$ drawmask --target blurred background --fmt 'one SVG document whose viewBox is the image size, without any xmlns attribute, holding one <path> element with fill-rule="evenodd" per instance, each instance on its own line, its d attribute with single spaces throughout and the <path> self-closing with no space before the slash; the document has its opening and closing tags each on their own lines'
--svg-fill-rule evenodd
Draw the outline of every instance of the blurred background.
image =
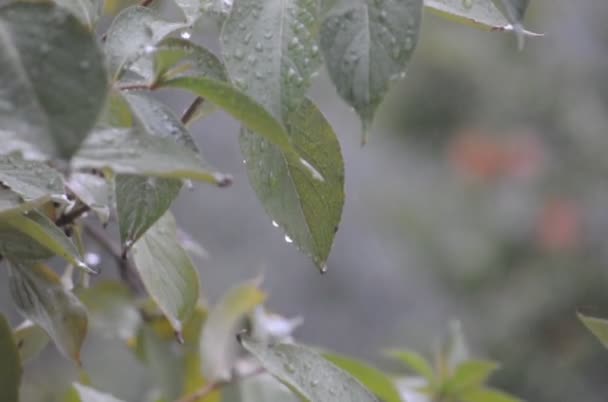
<svg viewBox="0 0 608 402">
<path fill-rule="evenodd" d="M 346 171 L 346 205 L 325 276 L 320 276 L 310 260 L 284 241 L 283 233 L 273 227 L 248 182 L 237 142 L 238 124 L 220 112 L 198 122 L 191 128 L 207 160 L 221 170 L 234 174 L 235 184 L 224 190 L 202 185 L 183 192 L 173 209 L 182 228 L 203 244 L 209 256 L 196 259 L 206 299 L 212 302 L 233 285 L 263 273 L 271 310 L 287 316 L 303 315 L 305 322 L 295 335 L 300 341 L 357 356 L 391 369 L 380 353 L 383 348 L 405 346 L 430 355 L 434 341 L 445 333 L 449 319 L 460 319 L 474 355 L 502 362 L 492 383 L 530 402 L 605 401 L 608 397 L 608 352 L 577 322 L 576 311 L 608 317 L 608 84 L 608 1 L 533 0 L 526 19 L 528 29 L 547 34 L 544 38 L 528 38 L 525 49 L 518 53 L 513 35 L 485 32 L 446 21 L 426 12 L 420 41 L 405 80 L 395 83 L 376 118 L 367 147 L 360 148 L 360 124 L 354 113 L 338 98 L 324 71 L 316 79 L 310 94 L 333 125 L 342 145 Z M 134 359 L 115 343 L 94 335 L 88 342 L 82 360 L 98 387 L 123 398 L 137 400 L 135 390 L 147 382 Z M 27 365 L 24 401 L 54 401 L 75 370 L 49 346 L 41 359 Z M 7 296 L 5 270 L 0 270 L 0 303 L 16 325 L 19 321 Z M 167 92 L 162 94 L 180 112 L 192 98 Z M 109 258 L 104 271 L 113 276 L 113 261 Z"/>
</svg>

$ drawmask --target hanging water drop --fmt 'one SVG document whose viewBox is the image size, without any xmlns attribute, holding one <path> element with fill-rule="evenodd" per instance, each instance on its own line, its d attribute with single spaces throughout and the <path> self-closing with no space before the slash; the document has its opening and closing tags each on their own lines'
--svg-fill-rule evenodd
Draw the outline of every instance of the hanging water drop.
<svg viewBox="0 0 608 402">
<path fill-rule="evenodd" d="M 471 9 L 473 6 L 473 1 L 471 0 L 462 0 L 462 4 L 464 8 L 469 9 Z"/>
<path fill-rule="evenodd" d="M 277 222 L 273 220 L 272 222 L 272 226 L 276 228 L 280 227 L 279 226 L 279 224 Z"/>
<path fill-rule="evenodd" d="M 191 33 L 187 31 L 183 31 L 182 33 L 181 31 L 180 37 L 183 39 L 187 40 L 191 38 Z"/>
<path fill-rule="evenodd" d="M 327 273 L 328 272 L 328 268 L 326 264 L 323 264 L 320 268 L 320 273 L 323 274 Z"/>
<path fill-rule="evenodd" d="M 293 239 L 287 235 L 286 236 L 285 234 L 284 239 L 286 243 L 291 243 L 289 244 L 293 243 Z"/>
</svg>

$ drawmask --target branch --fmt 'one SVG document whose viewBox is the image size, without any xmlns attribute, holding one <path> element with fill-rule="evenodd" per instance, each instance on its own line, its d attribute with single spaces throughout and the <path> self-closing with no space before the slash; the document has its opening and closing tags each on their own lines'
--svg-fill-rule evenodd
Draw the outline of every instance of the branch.
<svg viewBox="0 0 608 402">
<path fill-rule="evenodd" d="M 90 210 L 90 206 L 83 204 L 82 205 L 73 209 L 68 213 L 60 216 L 55 223 L 59 227 L 68 225 L 72 223 L 77 219 L 81 217 L 82 215 Z"/>
<path fill-rule="evenodd" d="M 193 117 L 198 108 L 204 103 L 204 98 L 203 98 L 199 96 L 198 97 L 194 99 L 194 100 L 187 109 L 186 109 L 181 118 L 181 122 L 185 125 L 187 125 Z"/>
<path fill-rule="evenodd" d="M 209 395 L 213 392 L 233 382 L 258 375 L 266 371 L 265 368 L 260 366 L 248 373 L 243 374 L 236 378 L 232 381 L 217 381 L 206 384 L 202 387 L 192 393 L 185 396 L 175 401 L 176 402 L 196 402 L 201 399 Z"/>
</svg>

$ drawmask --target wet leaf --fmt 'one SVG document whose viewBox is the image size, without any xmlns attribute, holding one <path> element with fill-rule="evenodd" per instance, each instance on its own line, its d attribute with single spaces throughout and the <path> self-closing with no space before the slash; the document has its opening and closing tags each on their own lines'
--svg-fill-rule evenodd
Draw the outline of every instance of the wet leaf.
<svg viewBox="0 0 608 402">
<path fill-rule="evenodd" d="M 223 27 L 221 38 L 227 69 L 234 84 L 260 103 L 276 118 L 280 120 L 284 112 L 291 110 L 299 105 L 309 87 L 311 75 L 319 68 L 321 60 L 317 43 L 318 17 L 318 5 L 317 1 L 295 0 L 269 0 L 262 2 L 256 0 L 242 0 L 235 3 L 231 12 Z"/>
<path fill-rule="evenodd" d="M 323 272 L 341 216 L 344 199 L 344 168 L 339 143 L 331 127 L 322 114 L 311 101 L 305 100 L 300 107 L 285 115 L 285 120 L 289 134 L 298 153 L 315 167 L 317 174 L 313 174 L 302 164 L 302 160 L 295 159 L 256 134 L 245 132 L 240 137 L 241 149 L 245 159 L 250 181 L 258 197 L 269 215 L 286 233 L 286 241 L 295 243 L 298 248 L 312 257 L 316 264 Z"/>
<path fill-rule="evenodd" d="M 302 400 L 288 389 L 289 388 L 280 382 L 270 374 L 264 373 L 250 378 L 246 378 L 239 381 L 237 387 L 238 387 L 239 401 L 242 402 L 267 402 L 271 401 L 290 402 L 299 402 Z"/>
<path fill-rule="evenodd" d="M 95 131 L 87 140 L 72 161 L 73 169 L 95 168 L 100 170 L 109 169 L 116 173 L 183 179 L 189 179 L 206 182 L 222 186 L 230 183 L 230 176 L 209 170 L 202 165 L 199 157 L 193 151 L 178 144 L 172 139 L 158 137 L 146 134 L 140 127 L 129 129 L 103 129 Z"/>
<path fill-rule="evenodd" d="M 0 357 L 0 390 L 3 400 L 17 402 L 19 399 L 19 389 L 21 381 L 22 371 L 21 363 L 17 346 L 10 327 L 5 317 L 0 313 Z"/>
<path fill-rule="evenodd" d="M 110 180 L 97 174 L 73 172 L 68 179 L 67 186 L 70 190 L 81 202 L 90 207 L 93 212 L 97 215 L 102 224 L 107 224 L 110 218 L 111 206 L 111 191 L 112 187 Z"/>
<path fill-rule="evenodd" d="M 248 313 L 263 302 L 266 296 L 259 288 L 259 281 L 255 280 L 237 286 L 229 290 L 210 311 L 203 329 L 200 346 L 201 361 L 203 374 L 211 381 L 222 380 L 229 380 L 231 376 L 231 370 L 234 363 L 236 342 L 236 332 L 240 323 Z"/>
<path fill-rule="evenodd" d="M 75 361 L 80 365 L 80 350 L 87 332 L 87 320 L 86 309 L 81 303 L 76 296 L 62 286 L 60 279 L 52 270 L 41 263 L 35 262 L 17 262 L 9 260 L 9 287 L 12 298 L 19 312 L 26 318 L 44 329 L 63 355 Z"/>
<path fill-rule="evenodd" d="M 50 201 L 50 197 L 46 196 L 29 202 L 23 202 L 21 197 L 16 193 L 0 186 L 0 219 L 5 216 L 17 214 L 21 212 L 25 212 L 37 208 Z M 1 228 L 0 232 L 2 232 Z"/>
<path fill-rule="evenodd" d="M 150 328 L 144 325 L 141 329 L 138 342 L 147 369 L 151 376 L 154 386 L 160 390 L 163 400 L 172 401 L 176 399 L 181 395 L 182 387 L 182 381 L 184 374 L 184 368 L 181 360 L 175 351 L 173 340 L 169 341 L 163 340 Z"/>
<path fill-rule="evenodd" d="M 50 339 L 46 332 L 40 326 L 36 325 L 30 321 L 26 320 L 14 330 L 14 335 L 16 343 L 18 347 L 20 357 L 22 362 L 25 363 L 38 356 L 47 345 Z"/>
<path fill-rule="evenodd" d="M 138 67 L 137 61 L 147 54 L 153 53 L 157 44 L 167 36 L 187 26 L 187 24 L 166 21 L 154 10 L 145 7 L 135 6 L 123 10 L 114 20 L 108 31 L 105 47 L 111 75 L 116 79 L 120 78 L 123 73 L 128 70 L 145 76 L 146 67 Z"/>
<path fill-rule="evenodd" d="M 384 402 L 401 402 L 401 398 L 391 379 L 383 372 L 363 362 L 347 357 L 334 354 L 324 353 L 323 357 L 343 370 L 347 372 L 358 380 L 381 400 Z"/>
<path fill-rule="evenodd" d="M 50 196 L 58 198 L 65 194 L 63 179 L 60 173 L 46 164 L 38 161 L 26 161 L 21 156 L 15 155 L 0 156 L 0 183 L 7 187 L 17 194 L 25 201 L 29 201 L 41 198 L 46 196 Z"/>
<path fill-rule="evenodd" d="M 381 2 L 374 0 L 339 0 L 331 9 L 322 24 L 320 42 L 329 74 L 341 97 L 357 111 L 363 123 L 365 142 L 365 134 L 373 119 L 376 110 L 388 89 L 389 82 L 404 75 L 409 60 L 417 43 L 423 0 L 389 0 Z"/>
<path fill-rule="evenodd" d="M 44 156 L 69 158 L 75 152 L 94 124 L 105 100 L 108 84 L 102 55 L 94 35 L 66 10 L 50 3 L 38 3 L 16 2 L 0 8 L 0 69 L 3 73 L 0 77 L 0 119 L 2 126 L 0 133 L 5 153 L 20 149 L 39 157 Z"/>
<path fill-rule="evenodd" d="M 147 291 L 170 322 L 176 332 L 181 333 L 184 320 L 188 319 L 195 307 L 199 299 L 199 280 L 197 271 L 186 252 L 179 244 L 177 239 L 175 219 L 168 210 L 133 246 L 133 259 L 137 270 Z"/>
<path fill-rule="evenodd" d="M 588 330 L 592 332 L 595 337 L 601 342 L 604 347 L 608 348 L 608 320 L 598 318 L 584 315 L 578 312 L 578 317 L 581 322 L 586 326 Z"/>
<path fill-rule="evenodd" d="M 429 383 L 433 383 L 435 375 L 432 368 L 428 362 L 422 356 L 415 352 L 408 350 L 402 349 L 397 350 L 390 350 L 386 352 L 387 355 L 401 361 L 409 368 L 416 373 L 420 375 L 426 379 Z"/>
<path fill-rule="evenodd" d="M 267 371 L 289 387 L 293 391 L 305 401 L 316 402 L 337 401 L 364 402 L 379 402 L 377 398 L 357 380 L 341 369 L 330 363 L 320 355 L 310 349 L 300 345 L 292 344 L 281 344 L 269 345 L 253 341 L 243 336 L 241 340 L 242 345 L 258 359 L 260 363 Z"/>
<path fill-rule="evenodd" d="M 105 393 L 99 391 L 84 385 L 78 383 L 74 383 L 73 386 L 77 392 L 80 398 L 80 402 L 124 402 L 109 394 Z"/>
<path fill-rule="evenodd" d="M 68 10 L 73 14 L 85 25 L 91 30 L 93 29 L 101 13 L 101 9 L 103 1 L 101 0 L 54 0 L 55 3 Z"/>
</svg>

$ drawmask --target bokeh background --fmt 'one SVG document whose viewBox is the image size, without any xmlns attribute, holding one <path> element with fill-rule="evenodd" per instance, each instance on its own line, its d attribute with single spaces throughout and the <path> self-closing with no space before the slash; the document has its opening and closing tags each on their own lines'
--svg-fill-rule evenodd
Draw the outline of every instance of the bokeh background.
<svg viewBox="0 0 608 402">
<path fill-rule="evenodd" d="M 321 277 L 309 259 L 284 241 L 283 233 L 274 228 L 248 183 L 237 141 L 238 125 L 221 112 L 193 124 L 192 130 L 206 158 L 215 166 L 235 176 L 234 186 L 223 190 L 201 185 L 183 192 L 173 208 L 180 226 L 206 247 L 208 257 L 196 259 L 206 299 L 213 302 L 232 285 L 263 273 L 271 310 L 287 316 L 301 315 L 306 319 L 296 335 L 302 342 L 323 346 L 391 368 L 379 353 L 385 347 L 406 346 L 428 355 L 451 319 L 460 319 L 475 356 L 499 360 L 502 366 L 492 383 L 530 402 L 601 401 L 608 400 L 608 355 L 576 319 L 577 310 L 608 317 L 608 1 L 533 0 L 525 22 L 529 28 L 547 36 L 528 39 L 524 50 L 518 53 L 513 35 L 485 32 L 446 21 L 426 12 L 420 42 L 404 81 L 396 82 L 382 105 L 365 148 L 360 147 L 360 125 L 355 115 L 337 96 L 324 71 L 316 79 L 310 93 L 335 128 L 342 145 L 346 170 L 346 205 L 326 274 Z M 88 341 L 82 358 L 96 385 L 121 397 L 136 401 L 147 380 L 134 359 L 117 343 L 94 336 Z M 61 390 L 77 373 L 49 346 L 40 359 L 27 365 L 24 401 L 57 401 Z M 7 296 L 5 270 L 0 270 L 0 304 L 16 325 L 19 321 Z M 180 112 L 192 98 L 167 91 L 161 95 Z M 114 273 L 113 261 L 106 257 L 103 269 L 109 277 Z M 204 34 L 200 37 L 213 48 L 219 45 Z"/>
</svg>

